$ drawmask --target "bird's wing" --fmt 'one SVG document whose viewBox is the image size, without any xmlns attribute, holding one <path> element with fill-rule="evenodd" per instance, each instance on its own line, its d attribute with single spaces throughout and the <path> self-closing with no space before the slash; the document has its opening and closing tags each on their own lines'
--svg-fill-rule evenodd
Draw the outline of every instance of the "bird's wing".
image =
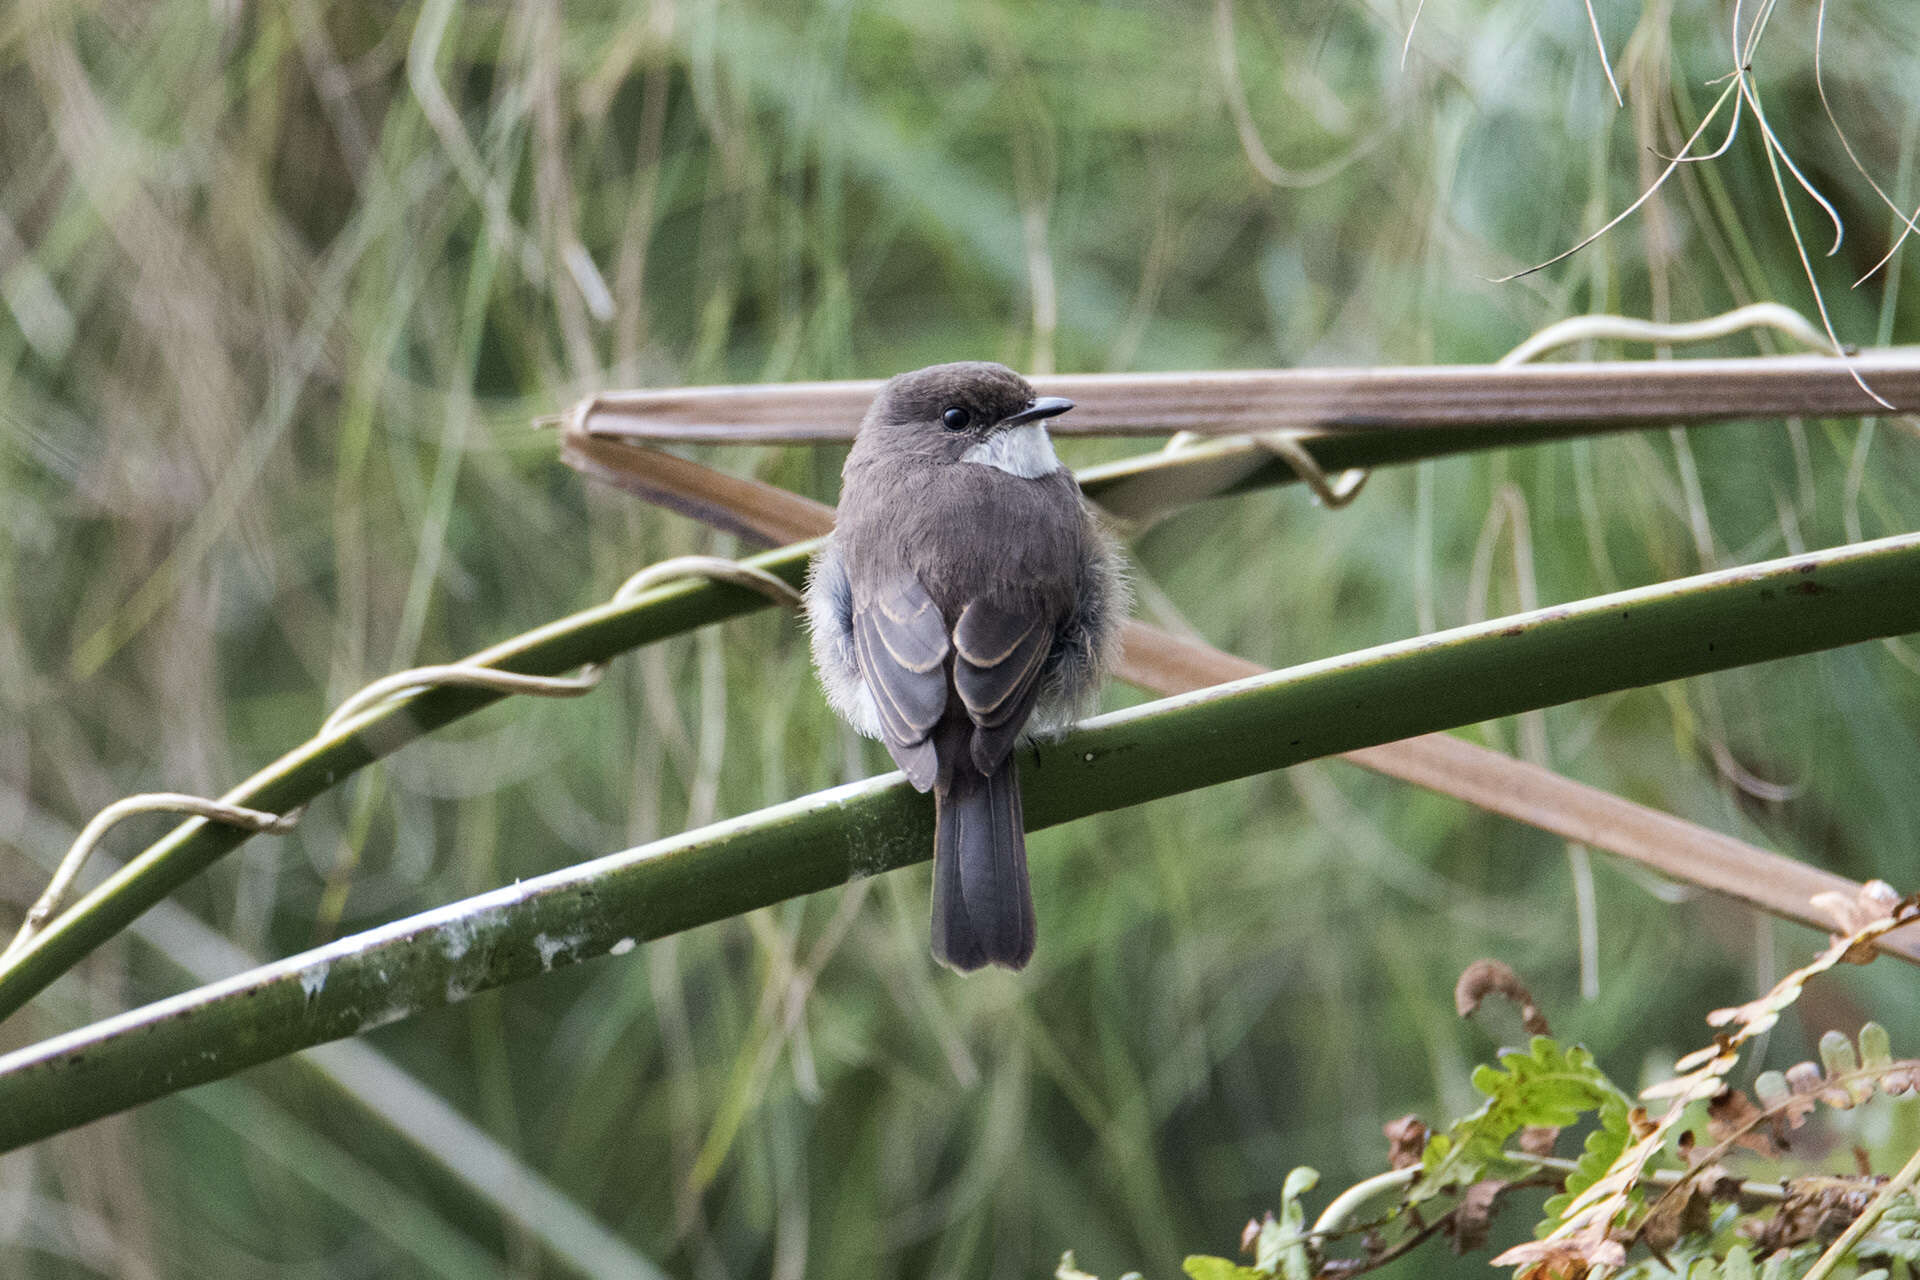
<svg viewBox="0 0 1920 1280">
<path fill-rule="evenodd" d="M 878 711 L 882 742 L 916 789 L 929 790 L 938 776 L 938 761 L 930 735 L 947 707 L 948 683 L 945 667 L 950 648 L 942 614 L 918 580 L 906 574 L 864 599 L 854 599 L 853 632 L 856 660 Z"/>
<path fill-rule="evenodd" d="M 1031 713 L 1039 691 L 1041 671 L 1052 645 L 1054 628 L 1046 610 L 1034 606 L 982 598 L 967 604 L 954 627 L 954 684 L 976 728 L 972 745 L 973 761 L 983 774 L 994 774 L 1006 758 Z"/>
</svg>

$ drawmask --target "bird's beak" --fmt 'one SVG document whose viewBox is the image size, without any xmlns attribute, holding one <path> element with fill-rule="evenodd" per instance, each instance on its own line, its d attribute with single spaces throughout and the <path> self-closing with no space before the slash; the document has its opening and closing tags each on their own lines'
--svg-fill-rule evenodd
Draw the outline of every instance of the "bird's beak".
<svg viewBox="0 0 1920 1280">
<path fill-rule="evenodd" d="M 1059 415 L 1073 408 L 1075 403 L 1065 398 L 1050 396 L 1037 398 L 1024 409 L 1003 419 L 999 426 L 1014 426 Z"/>
</svg>

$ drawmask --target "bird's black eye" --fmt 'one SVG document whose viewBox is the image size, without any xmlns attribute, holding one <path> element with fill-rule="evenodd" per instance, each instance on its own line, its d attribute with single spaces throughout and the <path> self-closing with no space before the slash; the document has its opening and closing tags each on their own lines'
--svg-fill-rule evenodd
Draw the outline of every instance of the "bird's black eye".
<svg viewBox="0 0 1920 1280">
<path fill-rule="evenodd" d="M 946 409 L 942 416 L 943 423 L 948 430 L 953 431 L 963 430 L 969 426 L 972 420 L 970 412 L 965 407 L 955 406 Z"/>
</svg>

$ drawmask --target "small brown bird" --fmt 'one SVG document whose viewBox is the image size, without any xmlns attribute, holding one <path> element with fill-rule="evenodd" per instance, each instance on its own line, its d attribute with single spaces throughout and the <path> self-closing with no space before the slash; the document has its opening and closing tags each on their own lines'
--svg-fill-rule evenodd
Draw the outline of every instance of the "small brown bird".
<svg viewBox="0 0 1920 1280">
<path fill-rule="evenodd" d="M 1112 657 L 1128 601 L 1122 559 L 1053 450 L 1044 421 L 1073 407 L 1066 399 L 1037 396 L 1025 379 L 998 363 L 970 362 L 934 366 L 888 380 L 864 418 L 845 466 L 836 528 L 812 564 L 807 591 L 814 660 L 831 705 L 859 731 L 880 740 L 914 787 L 937 797 L 931 945 L 936 958 L 962 972 L 992 963 L 1019 970 L 1031 958 L 1036 938 L 1014 747 L 1025 737 L 1061 729 L 1086 710 Z"/>
</svg>

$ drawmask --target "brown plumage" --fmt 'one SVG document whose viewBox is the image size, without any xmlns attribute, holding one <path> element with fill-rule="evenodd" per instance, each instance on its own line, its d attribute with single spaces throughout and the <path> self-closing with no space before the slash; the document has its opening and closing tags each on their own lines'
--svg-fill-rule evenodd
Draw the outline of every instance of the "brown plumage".
<svg viewBox="0 0 1920 1280">
<path fill-rule="evenodd" d="M 836 531 L 814 564 L 808 587 L 815 657 L 831 703 L 861 731 L 880 738 L 914 787 L 935 792 L 937 808 L 932 944 L 936 957 L 958 969 L 1025 965 L 1035 944 L 1014 746 L 1032 728 L 1060 726 L 1077 714 L 1096 689 L 1126 605 L 1118 552 L 1097 527 L 1071 475 L 1055 459 L 1041 423 L 1071 404 L 1036 396 L 1025 380 L 1001 365 L 965 362 L 903 374 L 886 384 L 864 420 L 847 463 Z"/>
</svg>

